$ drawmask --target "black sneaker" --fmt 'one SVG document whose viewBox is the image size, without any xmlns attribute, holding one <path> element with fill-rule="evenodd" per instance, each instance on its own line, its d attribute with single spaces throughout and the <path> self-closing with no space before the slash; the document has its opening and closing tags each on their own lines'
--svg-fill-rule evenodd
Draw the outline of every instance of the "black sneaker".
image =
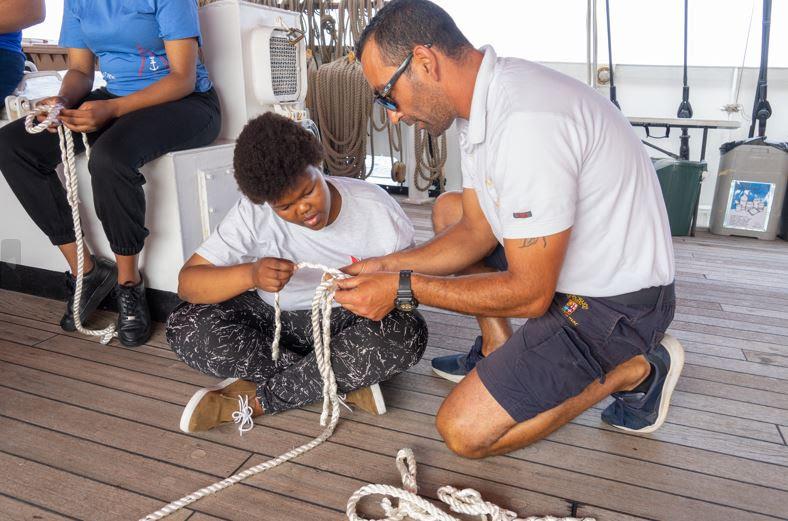
<svg viewBox="0 0 788 521">
<path fill-rule="evenodd" d="M 433 372 L 445 379 L 455 382 L 460 382 L 475 366 L 484 356 L 482 353 L 482 336 L 477 336 L 468 354 L 460 354 L 443 356 L 434 358 L 431 362 Z"/>
<path fill-rule="evenodd" d="M 140 281 L 137 285 L 124 285 L 116 284 L 115 289 L 116 300 L 119 314 L 116 331 L 121 344 L 127 347 L 136 347 L 142 345 L 150 338 L 152 331 L 152 324 L 148 304 L 146 299 L 144 282 Z"/>
<path fill-rule="evenodd" d="M 83 276 L 83 284 L 80 302 L 80 318 L 83 324 L 96 309 L 103 300 L 112 290 L 116 284 L 117 276 L 117 268 L 114 262 L 104 259 L 91 256 L 94 267 L 91 271 Z M 69 272 L 65 272 L 66 284 L 68 291 L 67 307 L 65 313 L 61 319 L 60 325 L 63 330 L 71 332 L 76 331 L 76 327 L 73 314 L 74 297 L 76 286 L 76 277 Z"/>
<path fill-rule="evenodd" d="M 613 393 L 614 401 L 603 410 L 602 419 L 605 423 L 622 430 L 641 433 L 651 433 L 658 429 L 666 420 L 672 393 L 676 385 L 684 364 L 684 350 L 680 343 L 670 335 L 665 335 L 661 343 L 656 346 L 645 356 L 651 365 L 653 377 L 651 383 L 645 391 L 634 391 Z"/>
</svg>

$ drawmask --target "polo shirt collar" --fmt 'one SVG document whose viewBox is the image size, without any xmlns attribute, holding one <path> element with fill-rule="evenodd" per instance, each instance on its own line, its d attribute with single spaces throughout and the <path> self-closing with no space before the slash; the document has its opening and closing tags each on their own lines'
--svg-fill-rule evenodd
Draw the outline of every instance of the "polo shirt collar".
<svg viewBox="0 0 788 521">
<path fill-rule="evenodd" d="M 489 45 L 485 45 L 479 49 L 485 53 L 479 69 L 474 87 L 470 116 L 468 122 L 468 140 L 470 144 L 477 144 L 481 143 L 485 140 L 486 128 L 487 97 L 490 84 L 493 78 L 497 57 L 493 47 Z"/>
</svg>

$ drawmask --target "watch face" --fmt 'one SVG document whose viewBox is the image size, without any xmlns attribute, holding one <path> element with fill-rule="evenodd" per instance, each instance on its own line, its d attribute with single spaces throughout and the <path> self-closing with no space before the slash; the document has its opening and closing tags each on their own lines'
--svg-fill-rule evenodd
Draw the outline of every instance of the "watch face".
<svg viewBox="0 0 788 521">
<path fill-rule="evenodd" d="M 414 305 L 409 302 L 401 302 L 396 306 L 399 307 L 400 311 L 413 311 L 413 306 Z"/>
</svg>

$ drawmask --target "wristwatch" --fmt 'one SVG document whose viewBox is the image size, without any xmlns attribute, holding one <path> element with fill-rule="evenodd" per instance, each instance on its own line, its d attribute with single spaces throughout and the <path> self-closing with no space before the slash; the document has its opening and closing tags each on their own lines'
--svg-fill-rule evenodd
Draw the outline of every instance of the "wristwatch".
<svg viewBox="0 0 788 521">
<path fill-rule="evenodd" d="M 398 310 L 406 312 L 411 312 L 418 307 L 418 302 L 413 294 L 411 284 L 411 278 L 412 270 L 402 270 L 400 273 L 399 285 L 395 302 L 395 306 Z"/>
</svg>

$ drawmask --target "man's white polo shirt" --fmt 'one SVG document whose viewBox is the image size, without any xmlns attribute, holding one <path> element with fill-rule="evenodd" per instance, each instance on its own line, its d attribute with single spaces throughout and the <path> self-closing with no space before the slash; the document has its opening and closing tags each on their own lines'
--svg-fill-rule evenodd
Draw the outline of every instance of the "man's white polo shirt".
<svg viewBox="0 0 788 521">
<path fill-rule="evenodd" d="M 493 49 L 487 45 L 476 80 L 469 120 L 458 120 L 464 188 L 475 190 L 482 209 L 498 240 L 548 236 L 572 227 L 568 248 L 557 286 L 558 292 L 596 297 L 619 295 L 648 287 L 670 284 L 674 278 L 674 259 L 667 214 L 656 174 L 648 154 L 628 121 L 612 103 L 582 83 L 546 67 L 521 59 L 497 57 Z"/>
</svg>

